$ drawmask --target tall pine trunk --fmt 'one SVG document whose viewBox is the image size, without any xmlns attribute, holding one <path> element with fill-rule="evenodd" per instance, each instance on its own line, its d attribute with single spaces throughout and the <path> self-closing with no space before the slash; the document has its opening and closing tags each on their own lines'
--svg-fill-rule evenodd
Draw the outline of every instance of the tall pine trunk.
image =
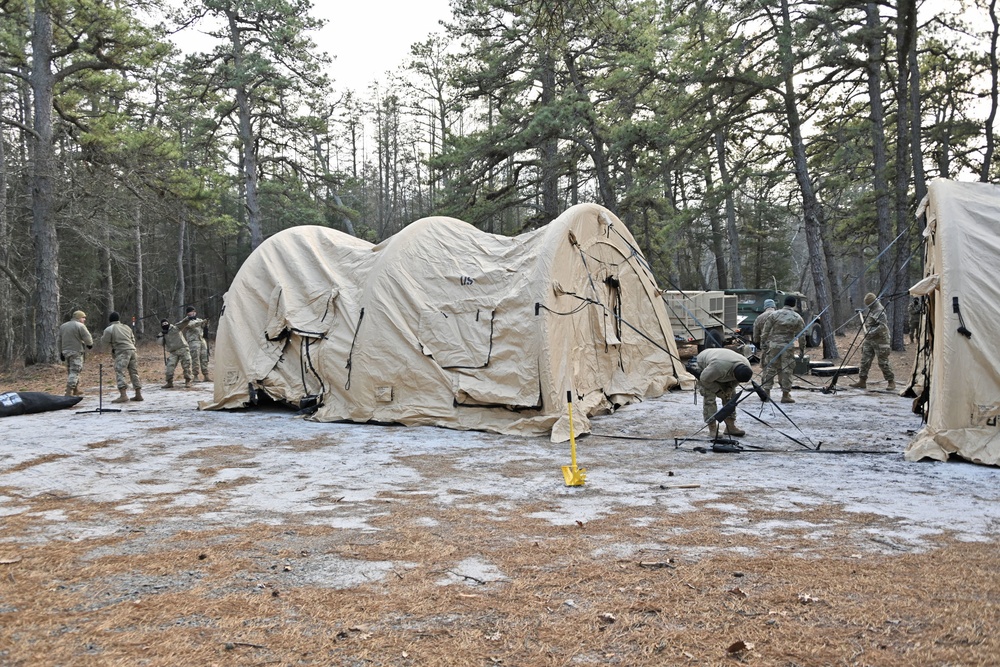
<svg viewBox="0 0 1000 667">
<path fill-rule="evenodd" d="M 53 211 L 53 176 L 55 161 L 52 117 L 54 86 L 51 57 L 52 43 L 52 24 L 47 0 L 35 0 L 32 39 L 32 59 L 31 84 L 34 101 L 33 134 L 33 167 L 31 177 L 32 238 L 35 257 L 33 298 L 28 309 L 28 318 L 34 325 L 34 340 L 26 359 L 26 363 L 56 363 L 59 357 L 57 330 L 60 324 L 59 311 L 59 245 Z"/>
<path fill-rule="evenodd" d="M 823 340 L 824 357 L 830 359 L 839 358 L 832 322 L 831 298 L 824 268 L 824 255 L 820 228 L 823 223 L 821 206 L 817 198 L 808 170 L 808 165 L 794 85 L 794 59 L 791 47 L 792 27 L 787 0 L 781 0 L 782 32 L 778 39 L 783 77 L 783 102 L 795 173 L 802 197 L 804 222 L 811 273 L 814 285 Z"/>
</svg>

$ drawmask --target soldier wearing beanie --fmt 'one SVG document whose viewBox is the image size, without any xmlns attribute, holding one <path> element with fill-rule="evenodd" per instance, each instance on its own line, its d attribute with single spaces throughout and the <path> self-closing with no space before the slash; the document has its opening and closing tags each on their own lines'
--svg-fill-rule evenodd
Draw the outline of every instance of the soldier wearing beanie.
<svg viewBox="0 0 1000 667">
<path fill-rule="evenodd" d="M 800 335 L 805 327 L 803 319 L 795 309 L 797 302 L 795 296 L 789 295 L 785 297 L 783 309 L 775 312 L 765 325 L 762 336 L 768 347 L 769 364 L 763 369 L 762 387 L 769 395 L 776 373 L 782 390 L 781 403 L 795 403 L 791 395 L 792 381 L 794 374 L 794 341 L 798 338 L 801 356 L 805 353 L 804 340 Z"/>
<path fill-rule="evenodd" d="M 712 419 L 720 409 L 716 398 L 721 399 L 723 407 L 732 399 L 735 388 L 741 383 L 751 380 L 753 373 L 747 358 L 735 351 L 725 348 L 709 348 L 698 354 L 697 361 L 699 372 L 699 388 L 703 398 L 703 416 L 713 438 L 718 436 L 718 423 Z M 726 426 L 725 434 L 739 437 L 745 435 L 744 431 L 735 424 L 735 415 L 731 414 L 724 419 Z"/>
<path fill-rule="evenodd" d="M 66 363 L 67 373 L 66 396 L 82 396 L 82 391 L 78 388 L 79 376 L 83 368 L 85 357 L 85 351 L 93 347 L 94 342 L 91 334 L 85 325 L 86 315 L 81 309 L 72 313 L 71 319 L 61 325 L 59 331 L 61 347 L 60 358 Z"/>
<path fill-rule="evenodd" d="M 130 400 L 127 393 L 126 371 L 130 379 L 135 393 L 131 401 L 142 401 L 141 384 L 137 369 L 137 359 L 135 335 L 131 327 L 121 323 L 119 313 L 113 311 L 109 317 L 110 324 L 104 331 L 102 337 L 102 344 L 110 347 L 114 363 L 117 385 L 120 395 L 111 403 L 124 403 Z"/>
<path fill-rule="evenodd" d="M 896 389 L 893 372 L 889 363 L 890 347 L 890 334 L 887 317 L 884 308 L 874 293 L 867 293 L 864 298 L 864 303 L 868 310 L 862 317 L 862 329 L 864 335 L 858 381 L 849 386 L 857 388 L 866 388 L 868 374 L 873 360 L 877 357 L 879 367 L 887 383 L 887 390 L 892 391 Z"/>
</svg>

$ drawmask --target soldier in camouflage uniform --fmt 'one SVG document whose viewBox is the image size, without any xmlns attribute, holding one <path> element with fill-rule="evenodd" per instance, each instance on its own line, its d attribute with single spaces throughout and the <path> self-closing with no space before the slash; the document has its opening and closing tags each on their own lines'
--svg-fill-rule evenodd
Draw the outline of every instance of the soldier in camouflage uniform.
<svg viewBox="0 0 1000 667">
<path fill-rule="evenodd" d="M 887 383 L 886 389 L 890 391 L 895 390 L 894 374 L 889 363 L 890 343 L 890 334 L 887 317 L 884 308 L 873 293 L 868 293 L 863 300 L 867 308 L 867 314 L 863 317 L 862 327 L 864 335 L 858 381 L 849 386 L 857 388 L 867 388 L 867 376 L 873 360 L 877 356 L 878 364 Z"/>
<path fill-rule="evenodd" d="M 764 304 L 765 310 L 754 319 L 752 333 L 752 342 L 760 352 L 760 360 L 761 368 L 766 368 L 770 358 L 767 352 L 762 336 L 764 326 L 775 311 L 776 303 L 771 299 L 765 299 Z"/>
<path fill-rule="evenodd" d="M 708 425 L 713 438 L 718 436 L 718 423 L 711 419 L 720 409 L 715 399 L 720 398 L 724 407 L 732 398 L 734 389 L 739 383 L 749 381 L 753 375 L 748 359 L 739 353 L 726 348 L 710 348 L 700 352 L 697 358 L 699 373 L 699 388 L 704 398 L 703 405 L 703 418 Z M 746 433 L 735 424 L 735 415 L 731 415 L 725 419 L 727 435 L 742 436 Z"/>
<path fill-rule="evenodd" d="M 208 319 L 198 319 L 196 309 L 192 306 L 187 306 L 186 315 L 189 321 L 184 333 L 190 351 L 192 366 L 192 376 L 195 381 L 200 371 L 205 381 L 211 382 L 208 368 L 209 360 L 208 347 L 204 337 L 204 326 Z"/>
<path fill-rule="evenodd" d="M 131 401 L 143 401 L 141 390 L 141 383 L 138 373 L 135 335 L 131 327 L 121 323 L 119 313 L 113 311 L 109 317 L 110 324 L 104 331 L 102 338 L 102 343 L 110 348 L 113 358 L 117 384 L 120 394 L 112 403 L 124 403 L 130 400 L 127 394 L 128 384 L 126 380 L 126 371 L 129 375 L 135 394 Z"/>
<path fill-rule="evenodd" d="M 798 338 L 801 354 L 804 355 L 804 340 L 800 335 L 805 327 L 803 319 L 795 309 L 796 297 L 790 295 L 785 297 L 783 309 L 774 312 L 765 324 L 761 337 L 767 347 L 770 361 L 764 370 L 762 388 L 769 394 L 773 384 L 775 374 L 777 374 L 782 391 L 781 403 L 794 403 L 791 393 L 795 359 L 794 354 L 794 341 Z"/>
<path fill-rule="evenodd" d="M 78 389 L 79 376 L 83 368 L 85 357 L 85 350 L 93 347 L 94 342 L 91 334 L 85 325 L 86 315 L 83 311 L 77 310 L 72 314 L 72 318 L 61 325 L 59 330 L 61 349 L 60 358 L 65 361 L 67 369 L 67 382 L 65 392 L 65 396 L 81 396 L 83 392 Z"/>
<path fill-rule="evenodd" d="M 185 318 L 175 325 L 165 319 L 161 320 L 161 328 L 164 347 L 168 354 L 165 371 L 166 382 L 162 388 L 168 389 L 173 387 L 173 377 L 178 361 L 180 362 L 183 370 L 185 382 L 185 388 L 189 388 L 192 384 L 191 365 L 191 357 L 187 342 L 184 335 L 184 331 L 191 320 L 189 318 Z"/>
</svg>

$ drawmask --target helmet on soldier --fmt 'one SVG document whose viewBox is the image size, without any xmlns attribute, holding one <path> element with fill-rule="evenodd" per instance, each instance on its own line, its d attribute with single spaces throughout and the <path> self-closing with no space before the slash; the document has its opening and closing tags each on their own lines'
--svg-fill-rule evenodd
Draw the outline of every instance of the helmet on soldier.
<svg viewBox="0 0 1000 667">
<path fill-rule="evenodd" d="M 794 307 L 797 302 L 796 297 L 791 295 L 787 295 L 784 300 L 784 305 Z"/>
<path fill-rule="evenodd" d="M 764 303 L 763 304 L 765 308 L 775 308 L 776 304 L 774 300 L 772 299 L 765 299 Z"/>
<path fill-rule="evenodd" d="M 85 312 L 81 310 L 78 310 L 74 312 L 73 311 L 72 318 L 76 320 L 81 320 L 85 318 L 86 318 L 86 316 Z"/>
<path fill-rule="evenodd" d="M 877 297 L 874 293 L 869 292 L 865 295 L 864 300 L 864 305 L 869 306 L 876 301 Z"/>
</svg>

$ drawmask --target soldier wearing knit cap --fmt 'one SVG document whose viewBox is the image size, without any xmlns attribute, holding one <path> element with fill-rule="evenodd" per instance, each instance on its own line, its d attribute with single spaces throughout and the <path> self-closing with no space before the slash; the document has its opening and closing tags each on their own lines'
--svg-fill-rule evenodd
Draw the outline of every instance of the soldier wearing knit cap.
<svg viewBox="0 0 1000 667">
<path fill-rule="evenodd" d="M 699 372 L 699 390 L 703 397 L 703 416 L 713 438 L 718 437 L 718 424 L 713 418 L 719 410 L 717 399 L 721 399 L 723 407 L 732 399 L 736 387 L 741 383 L 751 380 L 753 373 L 748 360 L 738 352 L 724 348 L 709 348 L 698 354 L 697 361 Z M 726 434 L 739 437 L 745 435 L 744 431 L 735 424 L 735 415 L 731 414 L 724 419 L 726 426 Z"/>
<path fill-rule="evenodd" d="M 102 337 L 102 344 L 110 347 L 114 362 L 117 384 L 120 394 L 112 403 L 124 403 L 130 401 L 140 401 L 144 400 L 141 393 L 141 383 L 138 373 L 135 335 L 131 327 L 121 323 L 119 313 L 113 311 L 109 317 L 110 324 L 104 331 Z M 135 393 L 134 397 L 130 399 L 127 394 L 128 383 L 126 379 L 126 372 L 130 379 Z"/>
<path fill-rule="evenodd" d="M 83 368 L 85 357 L 85 351 L 92 348 L 94 343 L 92 336 L 85 325 L 86 315 L 81 309 L 72 313 L 72 318 L 61 325 L 59 331 L 61 347 L 61 353 L 60 358 L 65 361 L 67 370 L 66 396 L 81 396 L 83 392 L 78 389 L 79 376 Z"/>
<path fill-rule="evenodd" d="M 795 309 L 798 300 L 793 296 L 788 294 L 785 298 L 783 309 L 774 312 L 764 326 L 762 338 L 766 343 L 770 359 L 763 372 L 762 389 L 769 394 L 776 374 L 782 390 L 781 403 L 794 403 L 791 393 L 794 373 L 794 341 L 798 339 L 801 354 L 804 355 L 804 340 L 800 335 L 805 327 L 804 321 Z"/>
<path fill-rule="evenodd" d="M 866 388 L 868 374 L 873 360 L 877 357 L 879 367 L 887 383 L 886 389 L 890 391 L 895 390 L 894 374 L 889 363 L 890 347 L 890 332 L 888 326 L 888 321 L 884 308 L 874 293 L 868 293 L 863 299 L 868 312 L 863 315 L 862 329 L 864 336 L 858 381 L 849 386 L 857 388 Z"/>
</svg>

